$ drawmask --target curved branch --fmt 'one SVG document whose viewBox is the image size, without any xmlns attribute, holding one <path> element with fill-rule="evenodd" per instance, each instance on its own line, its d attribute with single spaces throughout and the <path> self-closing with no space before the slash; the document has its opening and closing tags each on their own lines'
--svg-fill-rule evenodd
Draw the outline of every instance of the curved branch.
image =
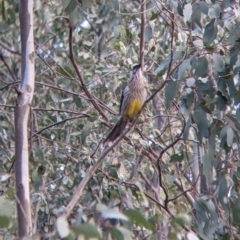
<svg viewBox="0 0 240 240">
<path fill-rule="evenodd" d="M 96 110 L 98 111 L 103 118 L 107 121 L 108 119 L 101 108 L 100 107 L 97 103 L 92 95 L 89 91 L 84 82 L 74 58 L 73 54 L 72 41 L 72 33 L 73 31 L 71 23 L 69 25 L 69 51 L 70 57 L 69 55 L 70 61 L 71 61 L 77 75 L 83 90 L 87 96 L 91 101 Z"/>
</svg>

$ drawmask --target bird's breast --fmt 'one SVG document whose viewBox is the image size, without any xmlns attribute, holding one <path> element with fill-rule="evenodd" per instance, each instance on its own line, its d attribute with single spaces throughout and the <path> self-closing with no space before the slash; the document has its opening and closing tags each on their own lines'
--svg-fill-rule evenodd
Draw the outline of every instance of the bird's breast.
<svg viewBox="0 0 240 240">
<path fill-rule="evenodd" d="M 133 119 L 137 114 L 140 110 L 144 102 L 145 101 L 140 100 L 142 99 L 134 98 L 136 99 L 131 99 L 129 102 L 129 103 L 124 112 L 124 115 L 130 118 L 131 119 Z"/>
</svg>

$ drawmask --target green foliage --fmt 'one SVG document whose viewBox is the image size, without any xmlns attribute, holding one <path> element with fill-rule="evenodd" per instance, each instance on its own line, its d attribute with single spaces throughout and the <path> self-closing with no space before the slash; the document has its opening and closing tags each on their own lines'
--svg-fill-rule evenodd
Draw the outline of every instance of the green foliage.
<svg viewBox="0 0 240 240">
<path fill-rule="evenodd" d="M 87 224 L 80 224 L 80 225 L 73 228 L 72 231 L 74 232 L 75 236 L 84 236 L 84 240 L 85 239 L 95 238 L 100 239 L 101 237 L 97 229 L 94 225 L 86 223 Z"/>
<path fill-rule="evenodd" d="M 148 229 L 153 229 L 153 227 L 151 223 L 147 221 L 143 215 L 139 211 L 132 209 L 130 209 L 125 212 L 125 213 L 134 223 L 140 226 L 144 227 Z"/>
<path fill-rule="evenodd" d="M 102 165 L 92 176 L 68 220 L 60 218 L 75 192 L 76 188 L 103 151 L 103 146 L 97 147 L 109 129 L 110 123 L 116 122 L 122 89 L 129 77 L 131 67 L 139 62 L 141 30 L 141 5 L 139 1 L 127 1 L 70 0 L 66 1 L 35 1 L 34 22 L 36 85 L 29 124 L 30 170 L 30 186 L 34 234 L 56 239 L 60 236 L 72 239 L 79 237 L 102 239 L 163 239 L 165 233 L 169 239 L 239 239 L 240 218 L 239 211 L 240 178 L 239 157 L 240 129 L 240 85 L 239 81 L 240 59 L 240 36 L 239 5 L 232 0 L 216 1 L 147 1 L 144 50 L 149 95 L 160 89 L 155 98 L 147 104 L 137 123 L 127 136 L 129 140 L 122 140 L 116 148 L 106 156 Z M 21 65 L 18 15 L 19 7 L 17 2 L 2 1 L 0 5 L 1 14 L 0 29 L 0 181 L 0 235 L 16 237 L 15 193 L 14 172 L 12 167 L 15 152 L 14 123 L 15 89 L 20 80 Z M 75 61 L 83 80 L 82 84 L 69 58 L 69 21 L 73 28 L 72 46 Z M 94 100 L 103 113 L 93 106 Z M 84 87 L 90 92 L 91 98 L 84 92 Z"/>
<path fill-rule="evenodd" d="M 13 216 L 15 214 L 14 207 L 14 203 L 8 199 L 3 196 L 0 196 L 0 228 L 5 229 L 7 229 L 9 226 Z"/>
</svg>

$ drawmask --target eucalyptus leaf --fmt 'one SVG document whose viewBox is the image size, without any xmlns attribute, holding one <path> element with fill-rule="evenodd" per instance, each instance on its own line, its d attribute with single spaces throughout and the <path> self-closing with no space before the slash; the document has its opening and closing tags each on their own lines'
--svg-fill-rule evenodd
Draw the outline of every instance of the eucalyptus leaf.
<svg viewBox="0 0 240 240">
<path fill-rule="evenodd" d="M 10 223 L 10 218 L 6 216 L 0 214 L 0 228 L 4 229 L 2 228 L 8 228 L 8 227 Z"/>
<path fill-rule="evenodd" d="M 159 76 L 163 75 L 168 68 L 170 61 L 170 59 L 168 60 L 169 59 L 162 61 L 160 65 L 159 65 L 155 71 L 155 72 L 157 75 L 158 76 Z"/>
<path fill-rule="evenodd" d="M 218 72 L 222 71 L 224 66 L 224 62 L 223 58 L 220 54 L 216 53 L 213 53 L 214 67 L 216 70 L 216 72 Z"/>
<path fill-rule="evenodd" d="M 177 10 L 178 14 L 183 17 L 184 16 L 183 13 L 183 9 L 180 3 L 178 3 Z"/>
<path fill-rule="evenodd" d="M 209 123 L 207 119 L 206 112 L 199 106 L 195 109 L 193 117 L 198 127 L 198 132 L 197 134 L 200 141 L 204 136 L 206 139 L 209 133 L 208 130 Z"/>
<path fill-rule="evenodd" d="M 208 11 L 209 9 L 207 3 L 203 1 L 200 1 L 199 4 L 201 11 L 203 14 L 208 15 Z"/>
<path fill-rule="evenodd" d="M 197 63 L 195 73 L 196 77 L 205 77 L 208 71 L 208 61 L 206 57 L 204 56 L 202 57 L 201 57 L 197 59 Z"/>
<path fill-rule="evenodd" d="M 221 9 L 219 5 L 218 4 L 214 4 L 211 8 L 209 8 L 208 12 L 208 16 L 211 18 L 219 18 L 221 11 Z"/>
<path fill-rule="evenodd" d="M 191 60 L 189 59 L 184 60 L 181 64 L 180 63 L 178 74 L 178 80 L 181 80 L 186 78 L 189 74 L 191 70 L 191 63 L 190 65 Z"/>
<path fill-rule="evenodd" d="M 152 39 L 152 30 L 151 25 L 150 27 L 149 25 L 145 27 L 145 41 L 148 42 Z"/>
<path fill-rule="evenodd" d="M 202 28 L 201 19 L 201 8 L 199 4 L 200 3 L 194 3 L 192 6 L 192 12 L 193 10 L 192 18 L 195 23 L 201 28 Z"/>
<path fill-rule="evenodd" d="M 129 209 L 125 211 L 126 216 L 130 217 L 128 218 L 130 219 L 136 224 L 140 226 L 145 227 L 145 228 L 153 230 L 154 228 L 152 224 L 144 217 L 140 211 L 132 209 Z"/>
<path fill-rule="evenodd" d="M 119 41 L 121 42 L 119 42 L 120 50 L 124 55 L 126 55 L 127 51 L 125 46 L 123 42 Z"/>
<path fill-rule="evenodd" d="M 179 84 L 179 82 L 177 81 L 171 81 L 167 83 L 165 91 L 165 102 L 166 108 L 169 108 L 171 106 L 172 102 L 175 97 Z"/>
<path fill-rule="evenodd" d="M 92 8 L 91 7 L 93 3 L 93 0 L 81 0 L 83 5 L 84 6 L 88 8 Z"/>
<path fill-rule="evenodd" d="M 194 79 L 196 78 L 189 78 L 187 79 L 186 80 L 186 84 L 188 87 L 192 87 L 194 84 L 196 80 Z"/>
<path fill-rule="evenodd" d="M 189 225 L 190 225 L 191 221 L 190 217 L 186 214 L 185 214 L 181 213 L 183 214 L 178 214 L 174 219 L 174 221 L 178 224 L 182 226 Z"/>
<path fill-rule="evenodd" d="M 76 24 L 78 20 L 78 9 L 76 8 L 72 11 L 71 12 L 69 15 L 69 19 L 70 21 L 73 25 L 77 25 Z"/>
<path fill-rule="evenodd" d="M 207 186 L 209 187 L 210 185 L 212 174 L 211 176 L 212 168 L 212 163 L 214 159 L 214 157 L 212 153 L 212 152 L 205 154 L 202 159 L 203 163 L 203 174 L 205 175 L 206 179 Z"/>
<path fill-rule="evenodd" d="M 193 12 L 191 3 L 189 3 L 185 5 L 183 10 L 184 20 L 186 22 L 190 22 L 192 16 L 192 12 Z"/>
<path fill-rule="evenodd" d="M 126 30 L 126 29 L 123 25 L 118 25 L 119 32 L 124 39 L 127 35 Z"/>
<path fill-rule="evenodd" d="M 227 192 L 228 190 L 227 181 L 225 177 L 226 176 L 221 176 L 220 180 L 219 178 L 218 191 L 218 196 L 219 200 L 223 207 L 224 206 L 226 205 L 226 202 L 223 200 L 227 198 Z"/>
<path fill-rule="evenodd" d="M 238 197 L 235 201 L 232 208 L 232 215 L 234 224 L 235 224 L 239 226 L 240 224 L 240 197 Z"/>
<path fill-rule="evenodd" d="M 70 14 L 71 13 L 75 10 L 77 5 L 77 1 L 75 0 L 70 0 L 68 5 L 65 9 L 66 14 Z"/>
<path fill-rule="evenodd" d="M 229 44 L 233 44 L 238 38 L 239 40 L 240 34 L 240 22 L 236 22 L 236 24 L 234 24 L 231 30 L 228 35 L 226 43 Z"/>
<path fill-rule="evenodd" d="M 86 140 L 87 136 L 89 136 L 90 133 L 92 128 L 93 123 L 91 122 L 89 122 L 85 124 L 82 130 L 81 135 L 81 140 L 83 144 Z"/>
<path fill-rule="evenodd" d="M 116 228 L 111 227 L 110 230 L 112 238 L 118 240 L 125 240 L 123 235 L 121 231 Z"/>
<path fill-rule="evenodd" d="M 203 42 L 204 46 L 208 47 L 209 46 L 213 43 L 212 42 L 216 39 L 217 35 L 218 29 L 217 30 L 216 20 L 214 17 L 205 27 L 203 37 Z"/>
<path fill-rule="evenodd" d="M 101 211 L 101 214 L 103 218 L 110 219 L 116 219 L 128 221 L 128 217 L 123 214 L 116 209 L 105 209 Z"/>
<path fill-rule="evenodd" d="M 14 204 L 13 202 L 9 200 L 4 196 L 0 196 L 0 214 L 1 216 L 12 217 L 15 211 Z"/>
<path fill-rule="evenodd" d="M 233 142 L 234 137 L 234 133 L 232 128 L 230 126 L 227 131 L 227 143 L 229 147 L 231 147 Z"/>
<path fill-rule="evenodd" d="M 61 217 L 59 217 L 56 222 L 56 226 L 58 233 L 61 238 L 66 238 L 70 233 L 70 231 L 68 223 L 66 219 L 67 218 Z"/>
<path fill-rule="evenodd" d="M 92 224 L 88 223 L 84 223 L 72 228 L 73 232 L 78 236 L 83 236 L 85 240 L 86 239 L 90 239 L 91 238 L 98 239 L 100 240 L 101 238 L 101 236 L 97 228 Z"/>
</svg>

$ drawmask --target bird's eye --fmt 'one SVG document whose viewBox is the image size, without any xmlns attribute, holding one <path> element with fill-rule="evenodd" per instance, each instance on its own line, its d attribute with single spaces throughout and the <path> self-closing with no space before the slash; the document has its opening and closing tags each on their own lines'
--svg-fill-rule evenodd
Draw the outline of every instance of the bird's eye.
<svg viewBox="0 0 240 240">
<path fill-rule="evenodd" d="M 137 66 L 134 66 L 132 70 L 133 74 L 136 74 L 137 71 L 140 67 L 140 65 L 135 65 Z"/>
</svg>

